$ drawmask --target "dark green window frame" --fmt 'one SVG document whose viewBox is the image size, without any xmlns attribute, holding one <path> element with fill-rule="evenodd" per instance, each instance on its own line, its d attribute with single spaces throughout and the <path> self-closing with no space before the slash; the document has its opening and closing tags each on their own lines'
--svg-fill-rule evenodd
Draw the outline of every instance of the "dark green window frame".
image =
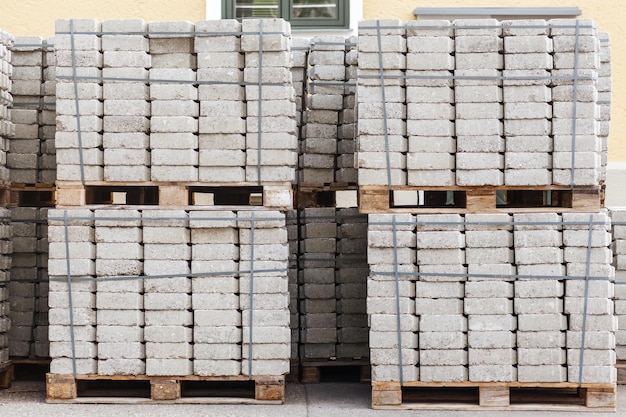
<svg viewBox="0 0 626 417">
<path fill-rule="evenodd" d="M 291 18 L 294 3 L 293 0 L 278 0 L 278 16 L 290 22 L 293 28 L 304 29 L 320 29 L 343 28 L 349 28 L 349 6 L 350 0 L 335 0 L 337 5 L 337 18 Z M 222 0 L 222 18 L 227 19 L 235 18 L 235 6 L 236 0 Z"/>
</svg>

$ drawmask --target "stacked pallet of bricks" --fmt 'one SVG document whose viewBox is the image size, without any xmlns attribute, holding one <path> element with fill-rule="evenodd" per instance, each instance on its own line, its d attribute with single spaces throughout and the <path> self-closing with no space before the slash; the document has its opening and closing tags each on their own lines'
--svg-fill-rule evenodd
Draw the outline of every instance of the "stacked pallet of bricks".
<svg viewBox="0 0 626 417">
<path fill-rule="evenodd" d="M 353 37 L 346 38 L 345 71 L 345 87 L 343 93 L 343 107 L 339 114 L 338 129 L 337 157 L 335 178 L 338 183 L 347 184 L 354 184 L 358 183 L 354 157 L 356 146 L 356 127 L 357 119 L 355 98 L 358 63 L 357 62 L 358 55 L 357 46 L 357 39 L 354 35 Z"/>
<path fill-rule="evenodd" d="M 598 35 L 600 42 L 600 68 L 598 74 L 598 99 L 597 103 L 599 107 L 599 127 L 598 134 L 602 141 L 602 161 L 601 180 L 603 184 L 606 180 L 606 168 L 608 157 L 608 138 L 610 131 L 611 107 L 612 98 L 611 65 L 611 44 L 609 34 L 605 32 L 599 32 Z"/>
<path fill-rule="evenodd" d="M 495 203 L 480 210 L 448 207 L 444 211 L 397 208 L 360 201 L 364 210 L 371 213 L 368 220 L 368 308 L 374 406 L 410 407 L 402 389 L 437 386 L 478 387 L 480 406 L 509 406 L 510 387 L 587 387 L 584 406 L 615 407 L 616 322 L 613 304 L 615 272 L 611 255 L 611 218 L 596 202 L 591 210 L 547 208 L 537 212 L 525 207 L 521 213 L 494 211 Z M 587 187 L 598 191 L 602 180 L 602 139 L 598 128 L 600 111 L 598 72 L 600 68 L 600 43 L 595 24 L 589 20 L 517 21 L 474 20 L 401 22 L 384 20 L 361 22 L 359 30 L 359 74 L 357 90 L 359 187 L 363 191 L 374 185 L 387 195 L 391 189 L 463 189 L 479 194 L 496 186 L 537 187 Z"/>
<path fill-rule="evenodd" d="M 626 257 L 626 211 L 620 208 L 612 207 L 609 210 L 612 223 L 612 263 L 615 269 L 615 296 L 614 303 L 615 313 L 618 323 L 618 327 L 616 333 L 616 359 L 621 363 L 626 360 Z M 624 376 L 622 368 L 618 367 L 618 383 L 624 383 Z"/>
<path fill-rule="evenodd" d="M 263 187 L 263 207 L 228 210 L 198 206 L 180 209 L 193 201 L 180 193 L 153 208 L 130 206 L 88 206 L 84 194 L 75 202 L 72 193 L 58 195 L 57 210 L 50 212 L 50 328 L 51 372 L 48 376 L 48 397 L 51 401 L 76 398 L 76 383 L 79 379 L 122 377 L 133 380 L 163 377 L 163 385 L 153 385 L 152 399 L 180 399 L 180 383 L 187 378 L 222 381 L 256 380 L 256 399 L 284 401 L 284 375 L 290 371 L 291 340 L 289 306 L 288 239 L 285 214 L 266 207 L 292 208 L 291 184 L 296 179 L 296 115 L 294 91 L 291 81 L 290 28 L 283 20 L 172 22 L 145 22 L 141 20 L 85 20 L 57 21 L 57 51 L 84 57 L 58 69 L 59 100 L 77 101 L 74 111 L 58 112 L 57 121 L 65 147 L 75 158 L 58 158 L 58 192 L 91 184 L 117 186 L 149 185 L 230 186 L 253 185 Z M 274 197 L 266 189 L 278 190 Z"/>
<path fill-rule="evenodd" d="M 301 209 L 299 220 L 301 242 L 299 256 L 300 291 L 299 304 L 301 333 L 300 338 L 300 356 L 304 366 L 308 362 L 329 360 L 348 361 L 369 357 L 365 298 L 368 269 L 366 259 L 367 235 L 366 216 L 358 214 L 357 208 L 322 207 Z"/>
<path fill-rule="evenodd" d="M 296 118 L 298 129 L 299 144 L 302 138 L 304 119 L 304 110 L 306 107 L 305 99 L 307 94 L 308 78 L 308 57 L 311 45 L 309 39 L 296 37 L 292 37 L 290 50 L 292 63 L 291 69 L 293 88 L 294 86 L 296 109 Z"/>
<path fill-rule="evenodd" d="M 615 332 L 617 323 L 613 311 L 613 268 L 611 264 L 610 219 L 605 211 L 597 213 L 551 213 L 439 215 L 373 214 L 369 216 L 368 260 L 371 270 L 368 292 L 368 312 L 371 321 L 370 340 L 373 381 L 432 382 L 518 382 L 541 383 L 578 382 L 611 384 L 615 382 Z M 584 331 L 585 351 L 581 352 Z"/>
<path fill-rule="evenodd" d="M 56 172 L 55 157 L 55 60 L 52 40 L 39 37 L 17 37 L 12 49 L 13 74 L 11 75 L 14 105 L 12 117 L 17 132 L 10 143 L 7 156 L 7 166 L 10 170 L 11 183 L 28 184 L 40 183 L 54 184 Z"/>
<path fill-rule="evenodd" d="M 339 114 L 344 108 L 343 97 L 346 72 L 345 63 L 345 38 L 338 36 L 315 37 L 311 44 L 311 50 L 309 54 L 309 93 L 305 115 L 304 134 L 300 144 L 299 169 L 299 183 L 320 185 L 334 183 L 338 143 Z"/>
<path fill-rule="evenodd" d="M 233 20 L 189 22 L 104 21 L 84 20 L 57 20 L 57 54 L 75 56 L 74 60 L 58 62 L 58 98 L 61 104 L 78 99 L 79 106 L 60 106 L 57 115 L 61 153 L 69 157 L 60 160 L 59 181 L 116 182 L 201 182 L 206 184 L 256 185 L 286 185 L 295 181 L 296 151 L 295 99 L 290 70 L 289 25 L 281 20 L 253 21 L 238 22 Z M 78 135 L 77 123 L 80 119 L 81 130 Z"/>
<path fill-rule="evenodd" d="M 189 210 L 144 209 L 111 207 L 102 209 L 82 208 L 49 211 L 50 261 L 50 326 L 51 373 L 88 375 L 211 376 L 279 376 L 289 371 L 289 325 L 287 275 L 287 234 L 284 214 L 269 210 Z M 72 308 L 67 304 L 70 295 Z"/>
<path fill-rule="evenodd" d="M 4 388 L 10 385 L 11 374 L 9 344 L 9 332 L 11 327 L 10 310 L 9 286 L 12 245 L 10 241 L 11 235 L 10 212 L 3 207 L 0 211 L 0 387 Z M 0 155 L 2 156 L 0 166 L 0 179 L 4 184 L 9 182 L 9 172 L 6 166 L 6 154 L 8 150 L 9 137 L 13 136 L 15 130 L 11 117 L 11 109 L 13 101 L 10 77 L 12 73 L 11 54 L 10 49 L 14 42 L 13 36 L 0 30 Z"/>
<path fill-rule="evenodd" d="M 9 316 L 12 323 L 10 334 L 10 354 L 13 359 L 19 358 L 44 359 L 49 357 L 48 330 L 48 278 L 47 274 L 48 254 L 47 225 L 47 208 L 33 207 L 10 207 L 10 213 L 13 233 L 11 238 L 13 250 L 10 273 L 11 282 L 9 287 L 11 299 L 11 311 Z"/>
<path fill-rule="evenodd" d="M 505 21 L 468 19 L 453 21 L 410 21 L 404 25 L 397 20 L 363 21 L 359 30 L 359 74 L 357 95 L 359 118 L 359 150 L 358 154 L 359 186 L 559 186 L 598 187 L 601 172 L 602 138 L 609 132 L 606 124 L 600 130 L 596 105 L 599 90 L 609 97 L 610 81 L 597 79 L 603 58 L 608 69 L 608 52 L 601 53 L 599 36 L 595 23 L 589 20 L 535 20 Z"/>
</svg>

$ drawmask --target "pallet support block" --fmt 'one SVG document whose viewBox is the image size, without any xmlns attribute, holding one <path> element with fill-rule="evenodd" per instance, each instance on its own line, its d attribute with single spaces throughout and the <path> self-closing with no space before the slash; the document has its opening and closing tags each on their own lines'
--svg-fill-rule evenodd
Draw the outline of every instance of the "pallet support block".
<svg viewBox="0 0 626 417">
<path fill-rule="evenodd" d="M 161 185 L 159 188 L 159 206 L 182 206 L 188 204 L 188 192 L 186 187 L 176 186 L 167 186 Z"/>
<path fill-rule="evenodd" d="M 316 384 L 320 383 L 321 376 L 320 367 L 314 366 L 303 366 L 302 369 L 301 379 L 303 384 Z"/>
<path fill-rule="evenodd" d="M 500 386 L 494 385 L 496 386 L 483 386 L 479 387 L 479 405 L 485 407 L 505 407 L 509 406 L 510 402 L 510 392 L 509 387 L 504 385 Z"/>
<path fill-rule="evenodd" d="M 70 375 L 46 374 L 46 398 L 49 400 L 68 400 L 77 398 L 77 387 L 76 380 Z"/>
<path fill-rule="evenodd" d="M 400 406 L 402 403 L 402 389 L 399 382 L 372 382 L 372 407 L 374 408 L 382 406 Z"/>
<path fill-rule="evenodd" d="M 56 197 L 56 206 L 82 206 L 86 205 L 86 189 L 82 188 L 57 188 Z"/>
<path fill-rule="evenodd" d="M 284 402 L 285 398 L 285 377 L 279 377 L 277 378 L 264 378 L 255 380 L 255 399 L 261 401 L 279 401 Z"/>
<path fill-rule="evenodd" d="M 180 381 L 174 380 L 150 380 L 151 390 L 151 398 L 156 401 L 163 401 L 176 400 L 181 397 L 181 386 Z"/>
<path fill-rule="evenodd" d="M 14 372 L 14 368 L 11 362 L 9 362 L 4 365 L 0 367 L 0 389 L 6 389 L 10 388 L 12 383 Z"/>
<path fill-rule="evenodd" d="M 585 399 L 585 403 L 586 407 L 591 408 L 616 408 L 616 386 L 611 387 L 597 387 L 599 388 L 592 387 L 586 388 Z"/>
<path fill-rule="evenodd" d="M 278 186 L 264 185 L 263 190 L 263 206 L 268 207 L 279 209 L 289 209 L 293 208 L 294 204 L 294 198 L 293 191 L 290 186 L 289 188 L 285 188 L 285 186 Z"/>
</svg>

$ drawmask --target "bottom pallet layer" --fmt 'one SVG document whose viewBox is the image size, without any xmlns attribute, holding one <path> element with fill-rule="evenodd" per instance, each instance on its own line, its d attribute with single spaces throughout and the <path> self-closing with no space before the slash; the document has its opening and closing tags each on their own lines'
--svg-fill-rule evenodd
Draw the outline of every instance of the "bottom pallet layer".
<svg viewBox="0 0 626 417">
<path fill-rule="evenodd" d="M 429 409 L 452 410 L 513 410 L 578 411 L 615 411 L 617 390 L 615 384 L 584 384 L 580 387 L 574 383 L 474 383 L 470 382 L 460 383 L 406 383 L 402 387 L 399 382 L 372 382 L 372 409 Z"/>
<path fill-rule="evenodd" d="M 0 364 L 0 389 L 6 389 L 10 388 L 12 383 L 13 377 L 13 370 L 14 370 L 12 362 L 8 361 Z"/>
<path fill-rule="evenodd" d="M 77 375 L 75 379 L 72 375 L 46 374 L 46 403 L 124 403 L 128 404 L 141 403 L 188 403 L 211 404 L 283 404 L 285 400 L 285 376 L 255 376 L 250 380 L 247 376 L 228 377 L 174 376 L 170 377 Z"/>
</svg>

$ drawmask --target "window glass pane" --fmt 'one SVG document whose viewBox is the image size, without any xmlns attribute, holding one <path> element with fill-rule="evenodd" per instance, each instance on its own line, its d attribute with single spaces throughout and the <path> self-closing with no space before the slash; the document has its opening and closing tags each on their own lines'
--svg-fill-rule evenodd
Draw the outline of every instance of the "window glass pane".
<svg viewBox="0 0 626 417">
<path fill-rule="evenodd" d="M 279 17 L 279 0 L 236 0 L 235 5 L 235 18 L 248 18 L 252 17 L 257 18 L 268 18 Z"/>
<path fill-rule="evenodd" d="M 337 19 L 338 15 L 338 4 L 339 0 L 293 0 L 291 15 L 291 19 Z"/>
</svg>

